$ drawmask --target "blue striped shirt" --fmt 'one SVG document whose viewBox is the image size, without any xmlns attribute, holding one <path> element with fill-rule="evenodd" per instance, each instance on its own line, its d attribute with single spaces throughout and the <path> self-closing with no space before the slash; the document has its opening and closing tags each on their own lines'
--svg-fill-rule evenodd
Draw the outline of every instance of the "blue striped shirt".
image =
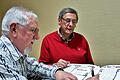
<svg viewBox="0 0 120 80">
<path fill-rule="evenodd" d="M 24 55 L 24 57 L 21 53 L 11 42 L 5 35 L 2 35 L 0 39 L 0 80 L 26 80 L 30 79 L 29 77 L 35 76 L 32 78 L 37 77 L 44 77 L 48 78 L 55 79 L 54 75 L 57 69 L 57 67 L 43 64 L 44 63 L 40 63 L 34 58 L 27 56 L 29 55 Z M 34 80 L 36 80 L 35 78 Z"/>
</svg>

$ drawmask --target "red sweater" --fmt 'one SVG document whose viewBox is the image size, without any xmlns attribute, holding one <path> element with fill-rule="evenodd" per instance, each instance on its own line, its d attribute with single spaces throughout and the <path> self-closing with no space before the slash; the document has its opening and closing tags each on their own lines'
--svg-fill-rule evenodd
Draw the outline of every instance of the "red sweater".
<svg viewBox="0 0 120 80">
<path fill-rule="evenodd" d="M 59 59 L 63 59 L 69 61 L 70 61 L 70 63 L 86 64 L 94 64 L 91 56 L 90 50 L 88 44 L 88 43 L 84 37 L 83 35 L 79 34 L 74 32 L 74 38 L 68 43 L 67 43 L 61 39 L 60 34 L 59 36 L 58 31 L 54 32 L 48 35 L 44 38 L 42 43 L 40 56 L 39 58 L 39 62 L 42 62 L 46 64 L 51 64 L 56 63 Z"/>
</svg>

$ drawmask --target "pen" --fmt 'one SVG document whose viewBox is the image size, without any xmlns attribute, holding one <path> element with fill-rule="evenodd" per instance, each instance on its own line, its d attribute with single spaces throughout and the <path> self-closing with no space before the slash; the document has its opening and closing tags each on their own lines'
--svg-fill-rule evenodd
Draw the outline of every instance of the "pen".
<svg viewBox="0 0 120 80">
<path fill-rule="evenodd" d="M 115 80 L 116 77 L 118 72 L 119 72 L 119 70 L 118 68 L 113 79 L 114 80 Z"/>
<path fill-rule="evenodd" d="M 85 79 L 89 73 L 87 73 L 83 76 L 86 76 L 81 80 L 85 80 Z"/>
<path fill-rule="evenodd" d="M 91 74 L 93 78 L 94 75 L 94 71 L 92 67 Z"/>
</svg>

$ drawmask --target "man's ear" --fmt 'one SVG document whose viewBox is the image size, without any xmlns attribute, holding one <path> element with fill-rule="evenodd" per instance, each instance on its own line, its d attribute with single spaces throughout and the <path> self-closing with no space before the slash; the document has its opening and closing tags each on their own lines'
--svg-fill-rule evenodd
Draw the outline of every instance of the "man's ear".
<svg viewBox="0 0 120 80">
<path fill-rule="evenodd" d="M 61 25 L 61 20 L 62 19 L 58 18 L 58 25 Z"/>
<path fill-rule="evenodd" d="M 18 32 L 17 28 L 18 29 L 17 25 L 18 26 L 16 23 L 12 23 L 10 26 L 10 30 L 11 36 L 12 34 L 14 38 L 15 37 L 17 36 L 17 30 Z"/>
</svg>

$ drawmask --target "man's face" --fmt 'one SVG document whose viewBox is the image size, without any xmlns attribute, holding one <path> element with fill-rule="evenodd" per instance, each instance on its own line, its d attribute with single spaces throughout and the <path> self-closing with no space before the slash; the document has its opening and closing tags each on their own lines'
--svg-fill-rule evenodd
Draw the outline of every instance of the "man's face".
<svg viewBox="0 0 120 80">
<path fill-rule="evenodd" d="M 32 48 L 34 41 L 39 39 L 39 35 L 38 32 L 39 32 L 37 20 L 35 18 L 31 17 L 29 19 L 31 20 L 29 24 L 25 25 L 24 26 L 25 27 L 20 28 L 22 27 L 19 27 L 18 32 L 18 36 L 17 34 L 18 38 L 17 36 L 18 39 L 16 40 L 20 40 L 17 42 L 20 42 L 16 45 L 18 45 L 19 49 L 21 49 L 21 52 L 24 53 L 24 50 L 27 49 L 32 49 Z M 18 23 L 18 26 L 23 26 L 24 25 L 20 25 Z"/>
<path fill-rule="evenodd" d="M 69 35 L 73 32 L 75 27 L 76 27 L 77 21 L 76 15 L 72 13 L 68 13 L 64 14 L 61 20 L 58 20 L 59 25 L 61 26 L 61 30 L 62 34 L 66 34 Z"/>
</svg>

